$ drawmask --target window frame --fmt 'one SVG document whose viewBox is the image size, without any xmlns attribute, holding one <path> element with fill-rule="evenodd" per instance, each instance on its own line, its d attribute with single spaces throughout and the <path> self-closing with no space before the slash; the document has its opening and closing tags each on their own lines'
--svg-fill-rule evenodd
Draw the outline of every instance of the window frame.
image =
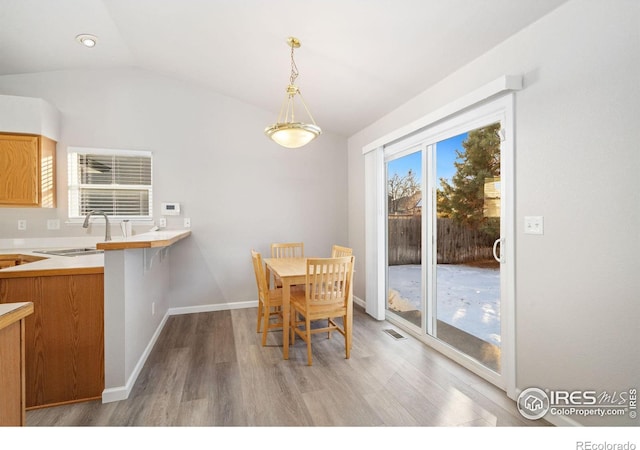
<svg viewBox="0 0 640 450">
<path fill-rule="evenodd" d="M 82 147 L 67 147 L 67 178 L 68 198 L 67 217 L 69 223 L 80 223 L 84 221 L 85 216 L 80 213 L 82 209 L 81 205 L 80 192 L 83 188 L 111 190 L 114 189 L 123 191 L 128 190 L 140 189 L 148 191 L 148 215 L 109 215 L 109 219 L 116 222 L 124 220 L 129 220 L 133 222 L 153 222 L 153 152 L 146 150 L 113 149 Z M 136 185 L 92 184 L 82 184 L 78 182 L 77 162 L 79 154 L 87 155 L 110 156 L 123 156 L 146 157 L 150 158 L 150 184 Z M 90 221 L 95 219 L 93 216 Z"/>
</svg>

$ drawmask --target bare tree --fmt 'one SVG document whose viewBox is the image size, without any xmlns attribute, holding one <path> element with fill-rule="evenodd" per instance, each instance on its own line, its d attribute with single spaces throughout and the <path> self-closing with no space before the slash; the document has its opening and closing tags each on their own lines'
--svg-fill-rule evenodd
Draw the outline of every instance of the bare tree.
<svg viewBox="0 0 640 450">
<path fill-rule="evenodd" d="M 415 173 L 409 168 L 407 175 L 401 176 L 396 173 L 388 179 L 388 210 L 391 215 L 402 209 L 407 209 L 406 204 L 420 192 L 420 185 L 415 177 Z"/>
</svg>

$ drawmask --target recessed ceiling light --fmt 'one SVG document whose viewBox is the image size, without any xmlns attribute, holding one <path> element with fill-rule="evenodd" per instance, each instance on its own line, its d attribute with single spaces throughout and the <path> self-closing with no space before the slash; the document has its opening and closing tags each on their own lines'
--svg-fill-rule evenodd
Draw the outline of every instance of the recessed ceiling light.
<svg viewBox="0 0 640 450">
<path fill-rule="evenodd" d="M 97 37 L 93 35 L 87 34 L 81 34 L 76 36 L 76 41 L 83 45 L 83 46 L 88 47 L 90 48 L 95 46 L 97 42 Z"/>
</svg>

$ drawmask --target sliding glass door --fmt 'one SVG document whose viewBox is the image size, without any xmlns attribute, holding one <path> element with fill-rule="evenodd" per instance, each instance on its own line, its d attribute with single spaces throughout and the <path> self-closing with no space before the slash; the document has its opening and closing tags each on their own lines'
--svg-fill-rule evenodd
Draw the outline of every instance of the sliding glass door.
<svg viewBox="0 0 640 450">
<path fill-rule="evenodd" d="M 430 335 L 442 341 L 491 370 L 499 373 L 501 369 L 501 319 L 500 312 L 501 292 L 499 255 L 494 254 L 494 243 L 498 253 L 500 238 L 500 201 L 501 197 L 500 170 L 500 123 L 494 123 L 487 126 L 465 132 L 434 144 L 435 173 L 431 185 L 435 198 L 431 220 L 435 255 L 432 260 L 431 268 L 435 282 L 431 293 L 436 310 Z"/>
<path fill-rule="evenodd" d="M 411 148 L 406 151 L 392 156 L 386 165 L 387 189 L 387 259 L 388 263 L 387 280 L 388 287 L 387 308 L 415 327 L 421 328 L 424 321 L 425 304 L 424 299 L 424 277 L 422 238 L 424 225 L 422 212 L 423 204 L 423 151 L 419 148 Z"/>
<path fill-rule="evenodd" d="M 504 311 L 511 300 L 508 295 L 505 259 L 502 255 L 505 231 L 503 214 L 505 199 L 508 195 L 503 179 L 503 155 L 504 127 L 502 119 L 491 116 L 481 120 L 463 121 L 441 132 L 437 130 L 416 135 L 385 148 L 386 238 L 386 316 L 413 334 L 424 336 L 427 341 L 497 384 L 502 386 L 503 357 Z"/>
</svg>

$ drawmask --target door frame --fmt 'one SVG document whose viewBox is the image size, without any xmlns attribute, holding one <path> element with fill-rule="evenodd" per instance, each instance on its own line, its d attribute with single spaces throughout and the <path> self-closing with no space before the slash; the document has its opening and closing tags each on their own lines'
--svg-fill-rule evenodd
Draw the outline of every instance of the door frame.
<svg viewBox="0 0 640 450">
<path fill-rule="evenodd" d="M 423 184 L 428 183 L 427 199 L 428 207 L 432 207 L 432 195 L 431 168 L 425 167 L 433 144 L 457 134 L 497 122 L 501 122 L 501 190 L 502 194 L 501 207 L 501 257 L 504 261 L 501 265 L 501 345 L 502 370 L 499 375 L 437 339 L 424 333 L 425 327 L 420 330 L 410 327 L 406 327 L 406 323 L 393 314 L 386 311 L 386 277 L 379 279 L 381 264 L 386 272 L 386 216 L 375 228 L 384 235 L 376 237 L 379 245 L 384 241 L 385 247 L 377 249 L 378 289 L 379 294 L 376 299 L 377 305 L 371 309 L 377 311 L 380 319 L 380 312 L 385 311 L 384 317 L 442 353 L 493 384 L 506 391 L 508 396 L 514 400 L 516 396 L 515 311 L 515 206 L 514 159 L 514 97 L 512 93 L 483 102 L 428 126 L 395 139 L 387 145 L 378 147 L 378 163 L 384 165 L 377 170 L 379 183 L 376 187 L 378 198 L 386 199 L 386 179 L 381 185 L 381 174 L 385 173 L 385 162 L 390 154 L 399 153 L 408 148 L 422 146 L 423 156 Z M 435 251 L 431 240 L 433 224 L 427 224 L 428 243 L 423 238 L 423 245 L 428 247 L 427 251 Z M 429 286 L 433 286 L 432 275 L 428 274 Z M 428 301 L 435 301 L 433 295 L 428 295 Z M 378 220 L 382 219 L 378 208 Z M 368 300 L 366 309 L 370 310 Z M 423 222 L 427 215 L 423 214 Z"/>
</svg>

